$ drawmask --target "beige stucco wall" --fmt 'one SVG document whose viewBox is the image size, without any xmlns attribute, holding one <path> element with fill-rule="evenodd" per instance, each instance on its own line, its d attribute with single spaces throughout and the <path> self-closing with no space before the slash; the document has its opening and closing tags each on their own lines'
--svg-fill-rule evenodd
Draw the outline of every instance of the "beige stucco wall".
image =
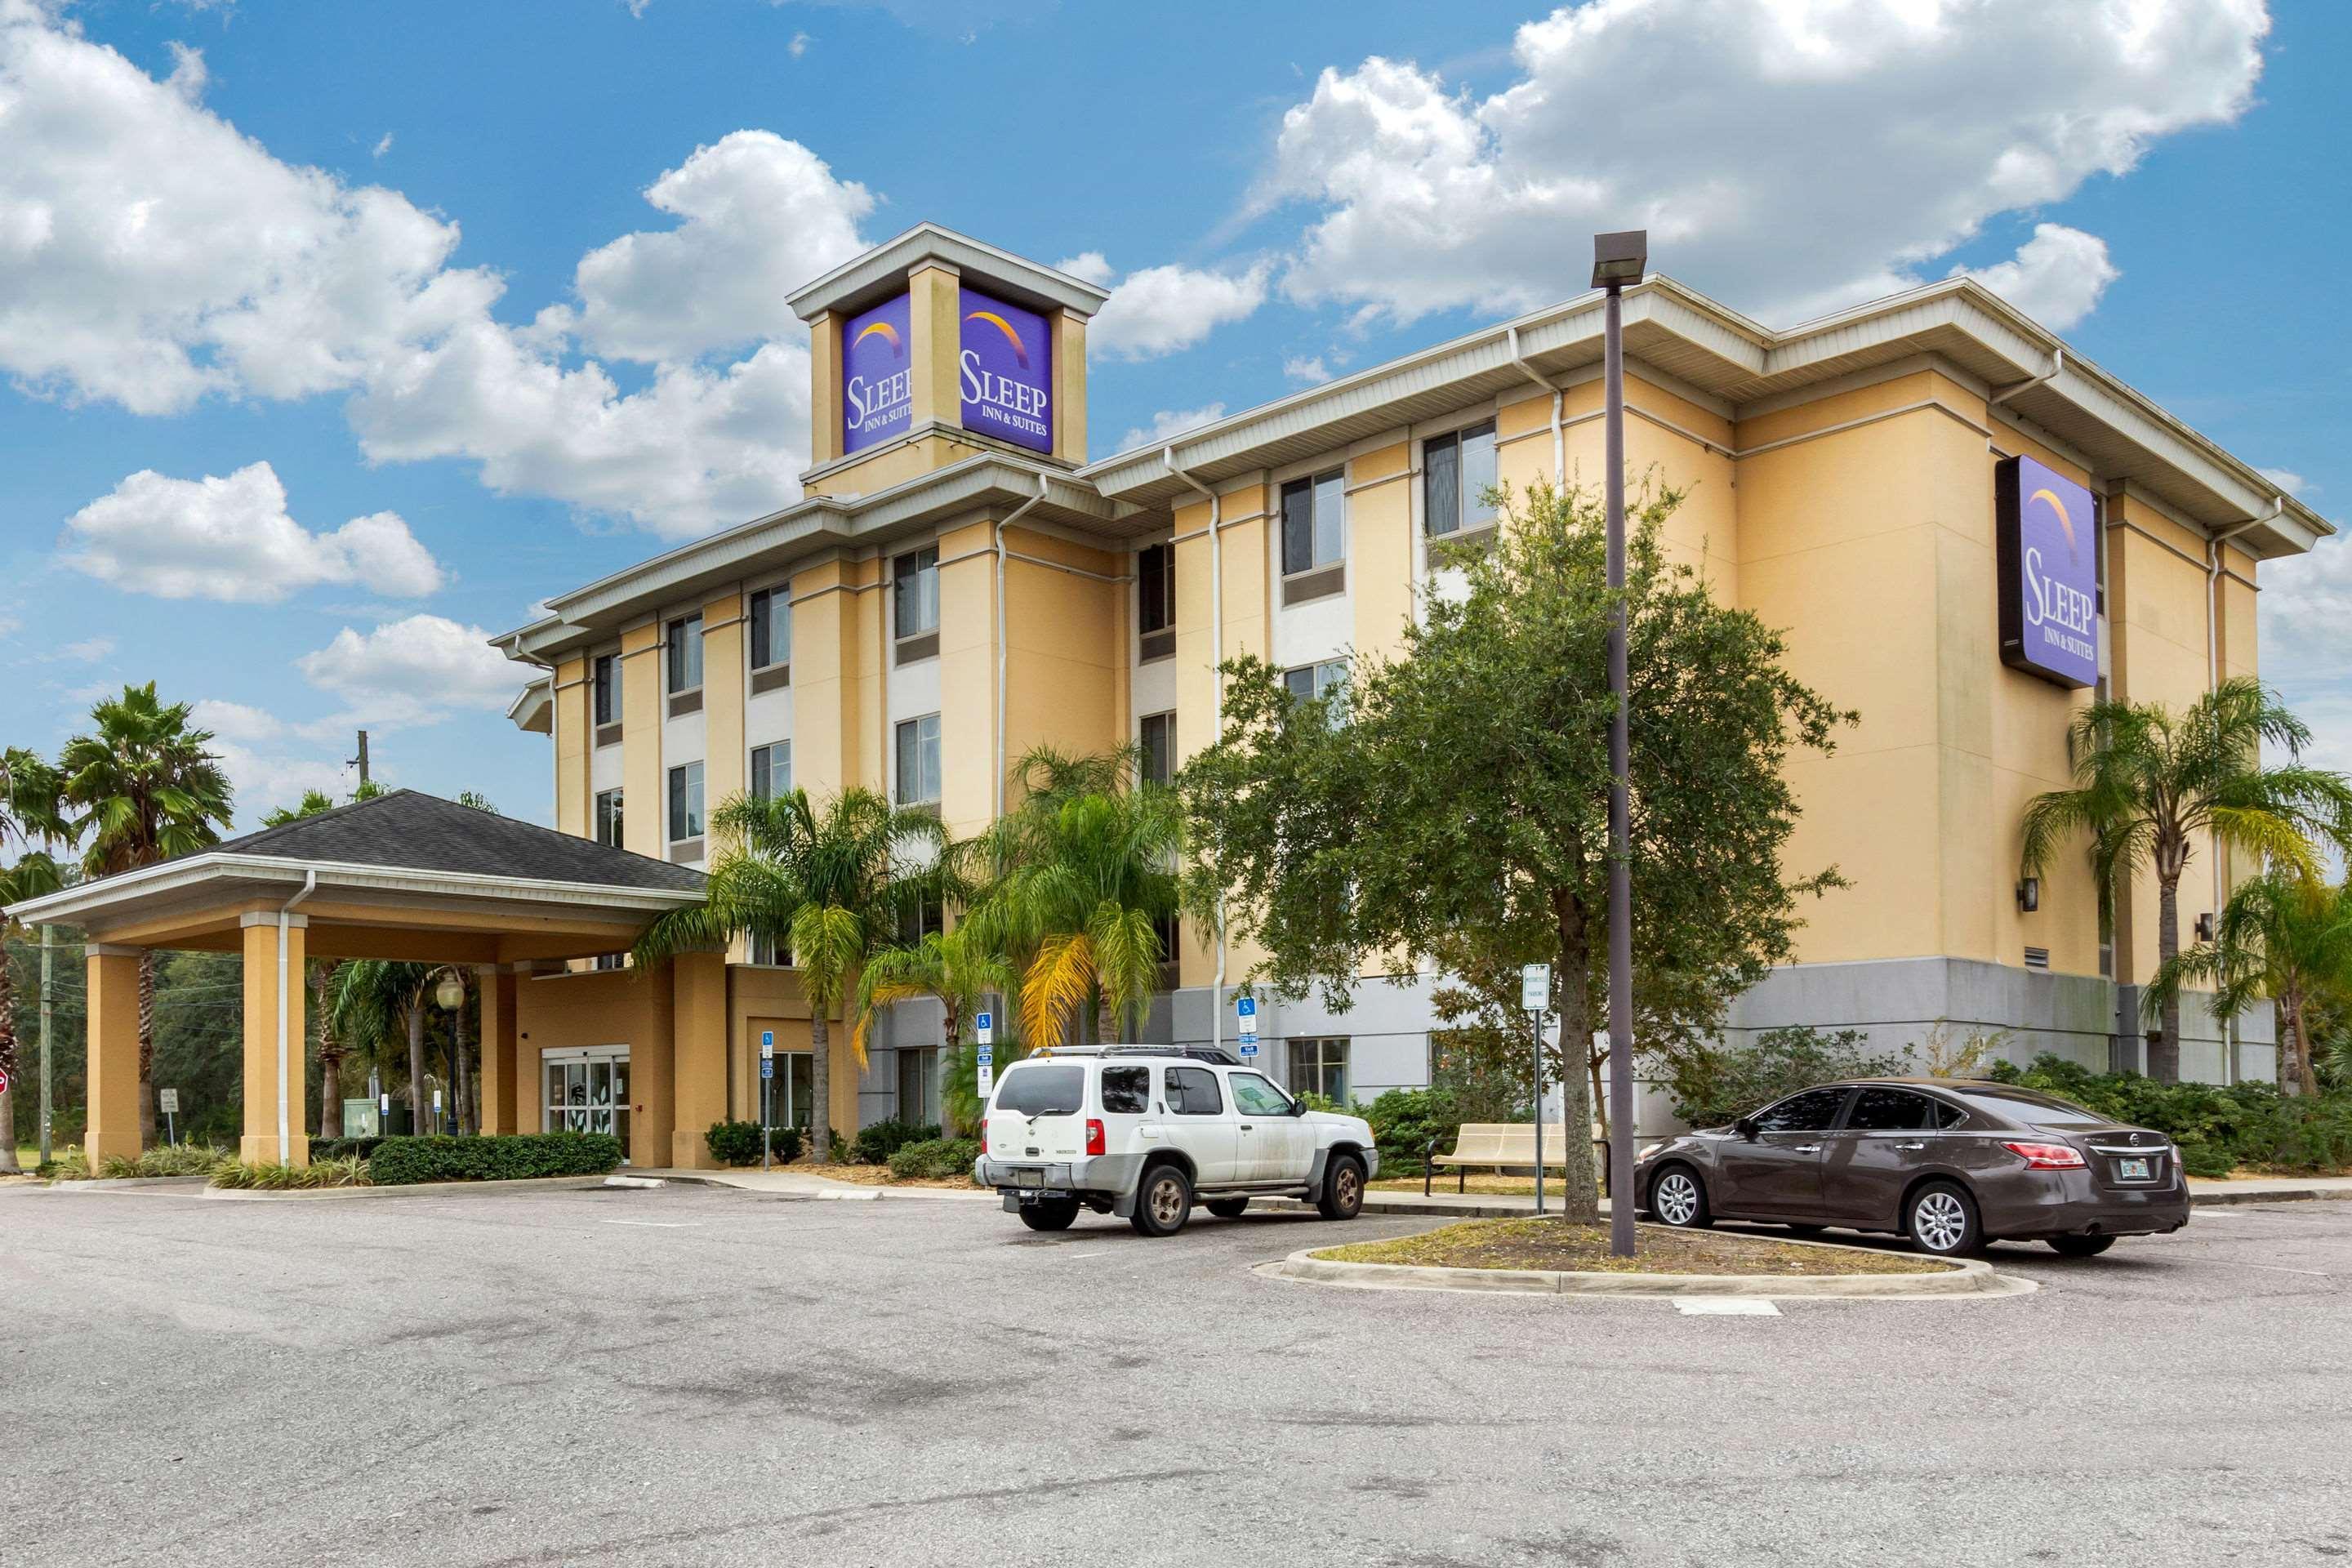
<svg viewBox="0 0 2352 1568">
<path fill-rule="evenodd" d="M 624 846 L 633 852 L 659 858 L 667 853 L 667 795 L 661 744 L 664 674 L 660 624 L 650 621 L 623 632 L 620 676 L 623 728 Z"/>
<path fill-rule="evenodd" d="M 629 1047 L 632 1117 L 629 1156 L 632 1164 L 663 1166 L 673 1158 L 676 1126 L 673 989 L 666 971 L 644 976 L 631 969 L 533 975 L 522 978 L 516 987 L 518 1118 L 524 1131 L 541 1131 L 544 1099 L 541 1053 L 548 1049 L 616 1045 Z"/>
</svg>

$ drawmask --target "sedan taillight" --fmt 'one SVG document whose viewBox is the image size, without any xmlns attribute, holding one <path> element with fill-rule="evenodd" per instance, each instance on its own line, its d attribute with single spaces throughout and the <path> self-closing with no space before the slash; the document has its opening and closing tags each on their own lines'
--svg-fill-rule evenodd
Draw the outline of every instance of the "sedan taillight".
<svg viewBox="0 0 2352 1568">
<path fill-rule="evenodd" d="M 1086 1122 L 1085 1152 L 1091 1157 L 1107 1153 L 1107 1142 L 1104 1123 L 1101 1120 L 1089 1118 Z"/>
<path fill-rule="evenodd" d="M 2001 1145 L 2021 1157 L 2030 1170 L 2063 1170 L 2085 1168 L 2086 1161 L 2080 1152 L 2069 1145 L 2034 1142 L 2012 1142 Z"/>
</svg>

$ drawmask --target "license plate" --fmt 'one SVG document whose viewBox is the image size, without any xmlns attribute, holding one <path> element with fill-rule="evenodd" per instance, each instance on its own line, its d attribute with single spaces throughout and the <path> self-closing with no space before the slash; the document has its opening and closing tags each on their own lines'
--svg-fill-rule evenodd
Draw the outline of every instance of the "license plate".
<svg viewBox="0 0 2352 1568">
<path fill-rule="evenodd" d="M 1013 1173 L 1013 1182 L 1016 1186 L 1034 1188 L 1041 1188 L 1044 1184 L 1044 1172 L 1037 1170 L 1015 1170 Z"/>
<path fill-rule="evenodd" d="M 2117 1174 L 2120 1181 L 2147 1181 L 2152 1179 L 2152 1167 L 2150 1159 L 2144 1158 L 2126 1158 L 2117 1160 Z"/>
</svg>

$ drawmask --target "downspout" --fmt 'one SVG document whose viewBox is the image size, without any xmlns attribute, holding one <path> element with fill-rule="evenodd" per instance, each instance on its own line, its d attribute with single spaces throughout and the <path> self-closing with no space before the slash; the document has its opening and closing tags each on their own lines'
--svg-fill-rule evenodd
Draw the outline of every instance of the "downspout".
<svg viewBox="0 0 2352 1568">
<path fill-rule="evenodd" d="M 1209 505 L 1209 534 L 1212 556 L 1213 732 L 1221 736 L 1223 680 L 1221 497 L 1213 488 L 1204 485 L 1176 463 L 1172 444 L 1163 447 L 1163 464 L 1168 472 L 1207 499 Z M 1212 1011 L 1212 1049 L 1222 1048 L 1222 1012 L 1226 979 L 1227 956 L 1221 895 L 1215 952 Z"/>
<path fill-rule="evenodd" d="M 1556 489 L 1565 487 L 1564 464 L 1563 391 L 1538 371 L 1521 355 L 1518 327 L 1513 326 L 1507 330 L 1507 356 L 1512 363 L 1530 379 L 1551 393 L 1551 411 L 1549 427 L 1553 451 Z"/>
<path fill-rule="evenodd" d="M 2212 532 L 2207 535 L 2209 693 L 2219 689 L 2218 580 L 2221 565 L 2221 546 L 2226 541 L 2284 516 L 2284 497 L 2274 495 L 2273 511 Z M 2218 832 L 2209 834 L 2209 860 L 2210 864 L 2211 906 L 2217 922 L 2224 901 L 2221 849 Z M 2226 1041 L 2225 1082 L 2239 1082 L 2239 1064 L 2233 1024 L 2223 1027 L 2230 1037 Z M 2299 1048 L 2308 1050 L 2307 1042 L 2299 1042 Z"/>
<path fill-rule="evenodd" d="M 994 782 L 992 787 L 992 817 L 1001 817 L 1004 811 L 1004 779 L 1007 763 L 1005 732 L 1007 721 L 1007 624 L 1004 605 L 1006 553 L 1004 540 L 1006 528 L 1046 497 L 1049 482 L 1047 471 L 1039 469 L 1037 493 L 1019 505 L 994 524 L 994 595 L 996 660 L 994 736 Z"/>
<path fill-rule="evenodd" d="M 2062 344 L 2054 349 L 2052 365 L 2049 371 L 2031 377 L 1994 393 L 1988 400 L 1990 405 L 2000 405 L 2024 392 L 2053 379 L 2064 368 L 2064 350 Z"/>
<path fill-rule="evenodd" d="M 278 986 L 276 1002 L 278 1075 L 277 1088 L 278 1157 L 280 1163 L 290 1163 L 290 1115 L 289 1085 L 291 1069 L 289 1031 L 287 999 L 290 968 L 288 952 L 291 911 L 316 891 L 317 873 L 313 867 L 306 870 L 304 887 L 283 905 L 277 914 L 277 952 Z"/>
</svg>

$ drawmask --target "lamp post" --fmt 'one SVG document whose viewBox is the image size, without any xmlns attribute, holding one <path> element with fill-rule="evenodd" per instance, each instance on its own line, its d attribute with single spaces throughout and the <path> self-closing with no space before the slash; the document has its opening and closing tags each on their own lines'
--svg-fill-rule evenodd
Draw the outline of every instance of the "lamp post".
<svg viewBox="0 0 2352 1568">
<path fill-rule="evenodd" d="M 466 1079 L 463 1006 L 467 996 L 467 989 L 461 976 L 453 969 L 445 971 L 436 987 L 436 1001 L 451 1018 L 451 1052 L 452 1079 L 449 1115 L 453 1123 L 462 1127 L 459 1100 Z"/>
<path fill-rule="evenodd" d="M 1608 636 L 1609 684 L 1613 701 L 1610 738 L 1608 969 L 1611 1252 L 1624 1258 L 1635 1256 L 1633 1138 L 1633 1102 L 1631 979 L 1631 918 L 1627 624 L 1622 593 L 1625 584 L 1624 463 L 1622 289 L 1643 279 L 1646 267 L 1646 230 L 1596 234 L 1592 286 L 1605 289 L 1605 479 L 1607 585 L 1613 596 Z"/>
</svg>

